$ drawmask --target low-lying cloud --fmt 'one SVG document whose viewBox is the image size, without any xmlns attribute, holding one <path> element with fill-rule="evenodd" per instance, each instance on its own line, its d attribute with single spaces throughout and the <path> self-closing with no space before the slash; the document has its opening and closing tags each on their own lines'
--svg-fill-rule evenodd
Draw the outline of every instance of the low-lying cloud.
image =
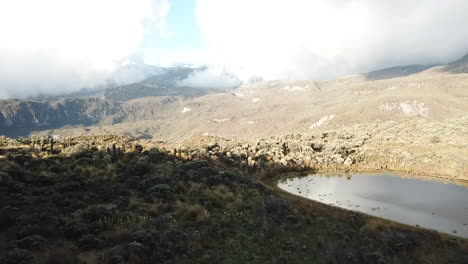
<svg viewBox="0 0 468 264">
<path fill-rule="evenodd" d="M 460 0 L 416 0 L 412 1 L 402 0 L 381 1 L 369 0 L 280 0 L 276 1 L 264 0 L 198 0 L 197 18 L 212 57 L 217 64 L 228 66 L 245 79 L 254 74 L 262 76 L 266 79 L 302 79 L 329 78 L 335 76 L 369 71 L 390 66 L 410 64 L 429 64 L 445 62 L 456 59 L 468 52 L 468 30 L 463 30 L 468 23 L 468 1 Z"/>
<path fill-rule="evenodd" d="M 458 58 L 468 52 L 468 31 L 464 28 L 468 23 L 468 1 L 462 0 L 391 0 L 386 1 L 363 0 L 197 0 L 196 18 L 206 46 L 193 52 L 174 49 L 162 56 L 160 62 L 176 60 L 180 63 L 196 59 L 197 64 L 218 65 L 194 74 L 179 84 L 197 87 L 216 88 L 229 88 L 237 86 L 240 80 L 247 81 L 254 75 L 256 79 L 271 80 L 324 79 L 344 75 L 370 71 L 395 65 L 444 63 Z M 155 33 L 171 36 L 165 24 L 171 0 L 16 0 L 0 2 L 0 98 L 23 97 L 45 93 L 51 94 L 75 91 L 82 88 L 102 87 L 111 81 L 118 84 L 138 81 L 148 76 L 153 68 L 143 65 L 142 43 L 145 37 Z"/>
<path fill-rule="evenodd" d="M 16 0 L 0 2 L 0 98 L 21 97 L 43 93 L 49 93 L 70 92 L 85 87 L 90 88 L 105 84 L 119 65 L 133 56 L 139 49 L 145 34 L 153 32 L 165 32 L 164 20 L 169 8 L 169 0 L 66 0 Z M 135 76 L 126 76 L 123 81 L 127 78 L 134 79 Z"/>
<path fill-rule="evenodd" d="M 198 88 L 217 89 L 229 89 L 237 87 L 242 83 L 240 79 L 234 74 L 228 71 L 224 68 L 212 65 L 204 67 L 206 69 L 194 71 L 185 79 L 177 83 L 177 85 L 182 86 L 194 87 Z"/>
</svg>

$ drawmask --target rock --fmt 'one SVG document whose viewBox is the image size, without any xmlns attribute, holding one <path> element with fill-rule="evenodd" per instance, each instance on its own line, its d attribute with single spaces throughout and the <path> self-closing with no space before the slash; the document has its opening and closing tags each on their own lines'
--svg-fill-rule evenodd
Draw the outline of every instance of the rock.
<svg viewBox="0 0 468 264">
<path fill-rule="evenodd" d="M 350 157 L 347 157 L 345 161 L 344 160 L 344 165 L 348 166 L 352 166 L 350 165 L 354 164 L 354 159 Z"/>
</svg>

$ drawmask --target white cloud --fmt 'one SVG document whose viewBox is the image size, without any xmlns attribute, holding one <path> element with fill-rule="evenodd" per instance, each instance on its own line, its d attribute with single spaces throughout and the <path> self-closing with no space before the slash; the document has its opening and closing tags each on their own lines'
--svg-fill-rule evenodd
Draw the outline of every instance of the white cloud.
<svg viewBox="0 0 468 264">
<path fill-rule="evenodd" d="M 139 50 L 142 41 L 146 33 L 155 32 L 167 33 L 164 21 L 169 9 L 169 0 L 45 0 L 39 1 L 31 0 L 0 1 L 0 97 L 22 96 L 44 92 L 59 92 L 98 85 L 111 75 L 118 63 Z"/>
<path fill-rule="evenodd" d="M 238 86 L 242 83 L 236 76 L 229 72 L 224 68 L 210 65 L 204 70 L 196 71 L 189 75 L 188 78 L 183 80 L 178 83 L 179 86 L 185 86 L 201 88 L 224 89 L 228 89 L 233 88 Z"/>
<path fill-rule="evenodd" d="M 327 78 L 338 75 L 362 72 L 395 65 L 444 62 L 455 59 L 468 51 L 468 30 L 463 29 L 468 23 L 468 1 L 460 0 L 416 0 L 412 1 L 402 0 L 380 1 L 368 0 L 237 0 L 198 0 L 197 11 L 197 18 L 212 58 L 220 65 L 228 65 L 245 79 L 254 74 L 260 75 L 267 79 L 296 79 Z"/>
</svg>

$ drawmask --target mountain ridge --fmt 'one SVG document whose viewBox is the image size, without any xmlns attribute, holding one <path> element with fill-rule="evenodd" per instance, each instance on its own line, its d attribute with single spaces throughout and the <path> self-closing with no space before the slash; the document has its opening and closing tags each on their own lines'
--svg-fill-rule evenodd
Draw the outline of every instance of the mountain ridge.
<svg viewBox="0 0 468 264">
<path fill-rule="evenodd" d="M 297 81 L 293 82 L 275 81 L 264 81 L 244 84 L 234 89 L 222 90 L 175 86 L 178 82 L 193 73 L 196 69 L 176 68 L 157 78 L 148 78 L 143 81 L 106 90 L 104 96 L 47 100 L 12 100 L 0 101 L 0 134 L 11 136 L 25 136 L 31 134 L 114 133 L 146 138 L 154 137 L 172 141 L 186 139 L 193 136 L 210 135 L 231 138 L 241 137 L 246 138 L 293 132 L 305 132 L 315 129 L 345 126 L 352 124 L 380 120 L 401 120 L 419 116 L 427 119 L 442 120 L 466 115 L 468 111 L 468 90 L 466 86 L 468 76 L 463 73 L 449 71 L 454 67 L 458 69 L 468 60 L 468 55 L 444 66 L 431 67 L 422 65 L 399 66 L 372 72 L 365 74 L 325 81 Z"/>
</svg>

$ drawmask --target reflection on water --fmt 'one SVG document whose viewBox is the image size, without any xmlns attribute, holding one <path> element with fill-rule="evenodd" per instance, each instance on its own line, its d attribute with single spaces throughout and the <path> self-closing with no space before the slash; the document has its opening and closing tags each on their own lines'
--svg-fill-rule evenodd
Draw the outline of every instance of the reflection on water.
<svg viewBox="0 0 468 264">
<path fill-rule="evenodd" d="M 310 175 L 306 177 L 289 179 L 278 184 L 279 188 L 294 194 L 335 206 L 357 211 L 411 225 L 416 225 L 468 238 L 468 188 L 458 185 L 436 181 L 432 181 L 421 179 L 399 177 L 388 174 L 349 174 L 340 176 L 318 175 Z"/>
</svg>

